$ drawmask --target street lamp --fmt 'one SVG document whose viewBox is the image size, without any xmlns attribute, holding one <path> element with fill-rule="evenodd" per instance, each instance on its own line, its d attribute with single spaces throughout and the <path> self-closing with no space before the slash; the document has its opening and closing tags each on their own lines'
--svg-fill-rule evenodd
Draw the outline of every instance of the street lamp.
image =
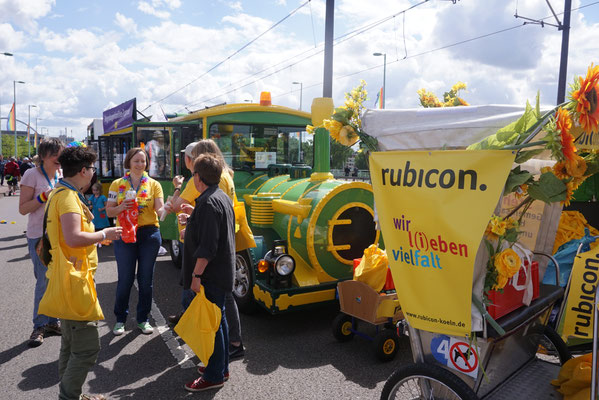
<svg viewBox="0 0 599 400">
<path fill-rule="evenodd" d="M 386 86 L 386 53 L 375 52 L 374 54 L 373 52 L 373 56 L 383 56 L 384 58 L 384 65 L 383 84 L 382 102 L 382 106 L 383 110 L 385 107 L 385 103 L 386 89 L 385 84 Z"/>
<path fill-rule="evenodd" d="M 27 133 L 28 151 L 28 157 L 31 157 L 31 153 L 30 148 L 31 148 L 30 144 L 31 140 L 30 133 L 31 128 L 30 125 L 30 113 L 31 107 L 33 107 L 37 108 L 37 106 L 35 105 L 28 105 L 28 120 Z"/>
<path fill-rule="evenodd" d="M 25 84 L 25 82 L 23 81 L 14 81 L 13 79 L 13 107 L 15 122 L 14 130 L 15 146 L 15 158 L 19 157 L 18 156 L 17 153 L 17 124 L 16 103 L 16 83 Z"/>
<path fill-rule="evenodd" d="M 0 156 L 4 155 L 3 154 L 2 145 L 2 130 L 0 125 Z M 13 54 L 11 53 L 5 52 L 1 53 L 5 56 L 13 56 Z M 0 109 L 0 116 L 2 115 Z M 0 99 L 0 103 L 1 105 L 1 101 Z M 1 121 L 1 117 L 0 119 Z"/>
<path fill-rule="evenodd" d="M 299 84 L 300 86 L 300 103 L 299 110 L 303 109 L 302 108 L 302 103 L 303 87 L 303 83 L 301 82 L 293 82 L 291 83 L 295 85 Z"/>
</svg>

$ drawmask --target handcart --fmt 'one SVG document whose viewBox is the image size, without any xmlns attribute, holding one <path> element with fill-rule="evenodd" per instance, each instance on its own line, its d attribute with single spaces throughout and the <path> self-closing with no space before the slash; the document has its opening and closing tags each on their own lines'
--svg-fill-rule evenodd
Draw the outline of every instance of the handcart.
<svg viewBox="0 0 599 400">
<path fill-rule="evenodd" d="M 553 307 L 564 295 L 564 290 L 559 285 L 559 269 L 554 259 L 558 285 L 540 285 L 539 296 L 526 307 L 522 307 L 494 321 L 484 321 L 482 331 L 474 333 L 466 342 L 463 338 L 439 338 L 443 335 L 413 328 L 406 320 L 398 323 L 405 334 L 409 336 L 414 363 L 397 368 L 384 385 L 381 399 L 536 399 L 558 399 L 562 396 L 550 385 L 550 380 L 557 377 L 561 364 L 571 358 L 568 348 L 559 335 L 547 324 Z M 441 146 L 431 146 L 418 136 L 398 138 L 390 127 L 391 113 L 380 112 L 377 118 L 371 117 L 364 130 L 370 134 L 377 130 L 379 142 L 384 150 L 401 149 L 439 149 Z M 442 147 L 451 142 L 451 138 L 459 138 L 460 142 L 454 148 L 473 143 L 487 136 L 489 132 L 501 128 L 510 117 L 505 114 L 495 119 L 492 112 L 486 118 L 497 124 L 479 132 L 477 140 L 466 139 L 464 133 L 467 122 L 452 123 L 451 129 L 443 129 L 442 125 L 447 124 L 447 120 L 441 121 L 440 126 L 429 128 L 428 137 L 438 135 Z M 456 368 L 450 368 L 440 363 L 435 351 L 440 344 L 450 347 L 446 354 L 455 361 Z M 419 112 L 413 118 L 428 118 L 432 115 Z M 526 140 L 531 140 L 544 125 L 540 125 Z M 594 362 L 592 390 L 594 394 L 596 370 Z M 448 111 L 444 110 L 437 113 L 447 119 Z M 597 339 L 597 317 L 595 317 L 594 336 Z M 541 253 L 535 253 L 536 257 L 552 257 Z M 471 118 L 479 125 L 483 118 Z M 593 343 L 594 354 L 596 354 L 597 344 L 595 339 Z M 472 374 L 475 368 L 482 373 Z M 473 109 L 466 112 L 474 115 Z"/>
<path fill-rule="evenodd" d="M 339 302 L 341 311 L 334 320 L 332 328 L 334 337 L 340 342 L 345 342 L 352 339 L 355 334 L 372 342 L 375 355 L 382 361 L 389 361 L 393 359 L 398 351 L 399 339 L 396 323 L 403 319 L 403 314 L 400 307 L 397 294 L 378 293 L 364 282 L 349 280 L 338 283 Z M 358 321 L 369 323 L 376 326 L 376 334 L 372 337 L 358 330 Z"/>
</svg>

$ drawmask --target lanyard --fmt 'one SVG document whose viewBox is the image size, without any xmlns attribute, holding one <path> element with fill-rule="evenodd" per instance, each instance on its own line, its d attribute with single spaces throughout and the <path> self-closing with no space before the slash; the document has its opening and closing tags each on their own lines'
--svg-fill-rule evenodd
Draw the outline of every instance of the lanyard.
<svg viewBox="0 0 599 400">
<path fill-rule="evenodd" d="M 56 184 L 58 181 L 58 172 L 55 172 L 54 183 L 50 180 L 43 166 L 43 162 L 42 165 L 40 167 L 43 173 L 43 174 L 51 188 L 53 189 Z"/>
<path fill-rule="evenodd" d="M 127 178 L 129 181 L 131 189 L 133 189 L 136 193 L 136 197 L 138 196 L 140 187 L 142 186 L 142 183 L 144 178 L 144 174 L 142 174 L 142 176 L 140 179 L 139 185 L 138 185 L 137 189 L 134 187 L 132 179 L 130 172 L 129 174 L 127 177 Z"/>
<path fill-rule="evenodd" d="M 61 184 L 69 189 L 70 189 L 74 191 L 78 194 L 80 200 L 84 205 L 87 204 L 87 200 L 85 198 L 78 189 L 77 189 L 69 183 L 64 180 L 65 179 L 60 179 L 59 182 Z"/>
</svg>

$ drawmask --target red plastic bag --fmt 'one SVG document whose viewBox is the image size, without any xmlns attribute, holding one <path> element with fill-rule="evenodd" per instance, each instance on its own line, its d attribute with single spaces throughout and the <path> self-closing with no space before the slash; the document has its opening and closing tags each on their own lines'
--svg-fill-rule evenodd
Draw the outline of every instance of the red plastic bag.
<svg viewBox="0 0 599 400">
<path fill-rule="evenodd" d="M 136 200 L 132 208 L 127 209 L 118 215 L 119 224 L 122 228 L 121 239 L 126 243 L 136 243 L 136 231 L 138 224 L 138 204 Z M 129 191 L 126 196 L 129 197 Z M 136 198 L 132 196 L 131 198 Z"/>
</svg>

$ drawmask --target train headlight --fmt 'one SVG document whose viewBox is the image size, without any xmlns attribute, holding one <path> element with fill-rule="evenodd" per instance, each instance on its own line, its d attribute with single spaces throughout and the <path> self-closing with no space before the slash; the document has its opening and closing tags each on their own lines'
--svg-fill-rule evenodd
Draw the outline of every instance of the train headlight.
<svg viewBox="0 0 599 400">
<path fill-rule="evenodd" d="M 280 255 L 275 262 L 275 269 L 278 275 L 283 276 L 283 277 L 288 276 L 292 274 L 295 268 L 295 261 L 291 256 L 287 255 Z"/>
</svg>

